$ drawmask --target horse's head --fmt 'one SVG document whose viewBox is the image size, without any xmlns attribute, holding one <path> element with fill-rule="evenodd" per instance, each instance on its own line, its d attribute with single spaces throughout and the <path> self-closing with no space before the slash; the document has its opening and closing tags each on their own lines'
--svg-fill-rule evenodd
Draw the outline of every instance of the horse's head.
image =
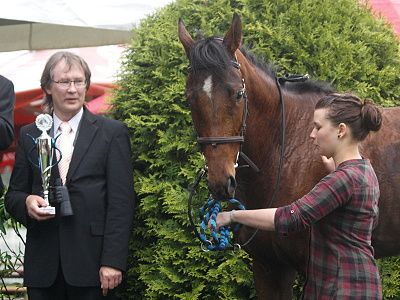
<svg viewBox="0 0 400 300">
<path fill-rule="evenodd" d="M 215 38 L 210 38 L 194 41 L 186 29 L 182 21 L 179 21 L 179 39 L 183 45 L 190 63 L 189 73 L 187 78 L 186 91 L 186 96 L 189 102 L 193 120 L 199 143 L 207 161 L 208 169 L 208 186 L 216 200 L 225 200 L 233 197 L 236 188 L 235 167 L 243 138 L 247 111 L 247 98 L 243 76 L 235 53 L 239 48 L 242 36 L 241 21 L 239 16 L 235 14 L 231 25 L 223 39 Z"/>
</svg>

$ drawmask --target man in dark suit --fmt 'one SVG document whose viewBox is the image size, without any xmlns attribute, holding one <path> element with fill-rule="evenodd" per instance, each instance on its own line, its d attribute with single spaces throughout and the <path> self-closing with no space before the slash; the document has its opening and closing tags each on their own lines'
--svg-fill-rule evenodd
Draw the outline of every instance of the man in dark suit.
<svg viewBox="0 0 400 300">
<path fill-rule="evenodd" d="M 12 142 L 14 137 L 14 130 L 13 113 L 15 101 L 15 96 L 14 87 L 12 82 L 6 78 L 0 75 L 0 151 L 8 148 Z M 1 177 L 0 178 L 0 198 L 3 194 L 4 186 Z"/>
<path fill-rule="evenodd" d="M 27 227 L 27 233 L 24 264 L 24 283 L 28 288 L 28 298 L 34 300 L 55 299 L 60 300 L 67 299 L 82 300 L 111 298 L 114 294 L 111 290 L 120 284 L 127 261 L 129 240 L 133 217 L 134 200 L 133 179 L 129 136 L 126 126 L 120 122 L 91 114 L 84 106 L 85 96 L 90 84 L 91 73 L 85 61 L 80 57 L 69 52 L 57 52 L 48 61 L 44 69 L 41 80 L 41 86 L 45 93 L 45 110 L 53 115 L 53 135 L 58 135 L 59 129 L 68 126 L 68 141 L 64 144 L 63 157 L 67 162 L 67 171 L 63 171 L 61 165 L 65 165 L 62 160 L 52 171 L 51 182 L 60 177 L 63 184 L 67 187 L 73 212 L 73 216 L 60 216 L 60 207 L 56 205 L 56 216 L 41 210 L 48 205 L 41 196 L 42 191 L 40 171 L 30 162 L 37 160 L 37 154 L 32 150 L 33 144 L 31 136 L 35 138 L 41 134 L 34 123 L 22 128 L 17 148 L 15 164 L 6 198 L 6 209 L 14 218 Z M 64 130 L 58 140 L 67 136 Z"/>
</svg>

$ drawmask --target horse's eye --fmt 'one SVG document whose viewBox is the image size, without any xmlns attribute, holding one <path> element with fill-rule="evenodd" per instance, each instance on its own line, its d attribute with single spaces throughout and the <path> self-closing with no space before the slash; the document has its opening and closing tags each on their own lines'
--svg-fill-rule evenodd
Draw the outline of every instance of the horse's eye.
<svg viewBox="0 0 400 300">
<path fill-rule="evenodd" d="M 237 95 L 236 100 L 240 101 L 239 100 L 244 96 L 244 90 L 241 90 L 237 92 Z"/>
</svg>

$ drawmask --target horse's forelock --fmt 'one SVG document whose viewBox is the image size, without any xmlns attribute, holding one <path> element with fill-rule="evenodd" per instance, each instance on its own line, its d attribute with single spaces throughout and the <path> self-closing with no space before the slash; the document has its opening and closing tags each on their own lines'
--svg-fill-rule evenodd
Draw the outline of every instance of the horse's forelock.
<svg viewBox="0 0 400 300">
<path fill-rule="evenodd" d="M 225 48 L 219 39 L 214 37 L 203 39 L 196 42 L 191 51 L 190 56 L 190 61 L 192 72 L 195 73 L 203 70 L 207 70 L 215 75 L 219 77 L 223 77 L 223 75 L 231 64 L 231 60 Z"/>
</svg>

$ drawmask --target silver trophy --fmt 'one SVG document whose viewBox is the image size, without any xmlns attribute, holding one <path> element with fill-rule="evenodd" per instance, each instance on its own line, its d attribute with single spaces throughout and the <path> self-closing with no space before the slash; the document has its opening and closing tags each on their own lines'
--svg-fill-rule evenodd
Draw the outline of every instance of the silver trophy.
<svg viewBox="0 0 400 300">
<path fill-rule="evenodd" d="M 38 157 L 38 165 L 32 162 L 35 166 L 39 168 L 41 174 L 43 193 L 43 197 L 49 206 L 40 208 L 41 210 L 50 214 L 55 214 L 55 207 L 51 206 L 49 202 L 49 194 L 50 184 L 51 168 L 58 164 L 58 163 L 61 158 L 61 152 L 59 160 L 53 163 L 53 158 L 56 150 L 61 151 L 55 147 L 55 139 L 54 139 L 48 135 L 47 131 L 51 129 L 53 121 L 51 116 L 48 114 L 41 114 L 36 117 L 35 125 L 42 132 L 40 136 L 36 138 L 31 137 L 35 145 L 33 150 L 36 149 Z"/>
</svg>

